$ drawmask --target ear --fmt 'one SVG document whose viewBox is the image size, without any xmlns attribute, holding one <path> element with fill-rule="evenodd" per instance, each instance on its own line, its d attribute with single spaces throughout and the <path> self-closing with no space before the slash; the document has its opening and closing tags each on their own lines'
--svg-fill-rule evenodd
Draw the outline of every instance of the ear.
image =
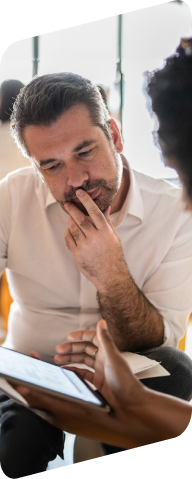
<svg viewBox="0 0 192 479">
<path fill-rule="evenodd" d="M 123 145 L 121 135 L 118 127 L 117 124 L 114 119 L 111 119 L 110 122 L 110 130 L 112 139 L 115 146 L 119 154 L 120 153 L 123 151 Z"/>
</svg>

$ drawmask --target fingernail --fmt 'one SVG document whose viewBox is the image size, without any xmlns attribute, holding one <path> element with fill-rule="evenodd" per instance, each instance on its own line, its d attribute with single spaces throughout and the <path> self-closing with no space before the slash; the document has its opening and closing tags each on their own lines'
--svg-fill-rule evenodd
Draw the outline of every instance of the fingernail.
<svg viewBox="0 0 192 479">
<path fill-rule="evenodd" d="M 85 192 L 83 190 L 79 189 L 76 191 L 76 195 L 79 196 L 83 196 Z"/>
<path fill-rule="evenodd" d="M 70 203 L 65 203 L 64 206 L 64 207 L 67 211 L 69 204 Z"/>
</svg>

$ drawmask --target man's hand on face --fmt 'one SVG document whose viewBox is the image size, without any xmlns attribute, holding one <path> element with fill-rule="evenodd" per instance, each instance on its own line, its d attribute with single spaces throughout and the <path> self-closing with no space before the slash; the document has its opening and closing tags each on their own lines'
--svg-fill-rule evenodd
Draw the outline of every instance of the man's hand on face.
<svg viewBox="0 0 192 479">
<path fill-rule="evenodd" d="M 123 257 L 120 241 L 110 219 L 110 206 L 103 214 L 89 195 L 84 191 L 79 188 L 76 192 L 77 197 L 81 202 L 90 216 L 86 216 L 74 203 L 65 203 L 65 209 L 70 215 L 68 226 L 70 227 L 65 231 L 65 240 L 67 247 L 71 253 L 76 264 L 80 272 L 89 280 L 94 284 L 98 292 L 104 292 L 121 277 L 123 272 L 127 273 L 127 269 Z"/>
</svg>

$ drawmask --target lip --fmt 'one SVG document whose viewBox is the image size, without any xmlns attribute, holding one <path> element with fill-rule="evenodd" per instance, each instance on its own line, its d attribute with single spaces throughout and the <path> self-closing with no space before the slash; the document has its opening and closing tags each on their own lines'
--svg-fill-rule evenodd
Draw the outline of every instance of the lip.
<svg viewBox="0 0 192 479">
<path fill-rule="evenodd" d="M 98 188 L 94 190 L 86 191 L 87 194 L 93 199 L 97 196 L 99 189 L 100 188 Z M 74 202 L 82 203 L 77 196 L 73 199 L 73 203 Z"/>
<path fill-rule="evenodd" d="M 97 196 L 99 189 L 98 187 L 97 189 L 89 191 L 87 191 L 87 194 L 93 199 Z"/>
</svg>

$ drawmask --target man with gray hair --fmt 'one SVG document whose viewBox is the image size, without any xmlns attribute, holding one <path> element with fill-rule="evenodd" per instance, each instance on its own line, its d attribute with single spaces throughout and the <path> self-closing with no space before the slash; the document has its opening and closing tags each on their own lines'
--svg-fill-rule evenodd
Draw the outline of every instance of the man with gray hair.
<svg viewBox="0 0 192 479">
<path fill-rule="evenodd" d="M 38 352 L 43 360 L 54 363 L 55 347 L 66 340 L 67 334 L 78 329 L 94 329 L 100 318 L 106 319 L 111 336 L 121 351 L 138 351 L 160 362 L 172 374 L 166 377 L 143 380 L 144 384 L 154 389 L 189 400 L 192 394 L 192 375 L 190 359 L 176 349 L 179 338 L 183 335 L 192 306 L 191 288 L 192 284 L 192 215 L 182 211 L 179 205 L 181 191 L 161 180 L 155 180 L 132 170 L 122 153 L 123 147 L 121 136 L 116 123 L 110 116 L 97 87 L 88 80 L 72 73 L 36 76 L 19 94 L 14 105 L 11 121 L 12 133 L 19 147 L 31 160 L 33 167 L 25 168 L 7 176 L 0 184 L 0 195 L 2 207 L 0 213 L 0 273 L 6 268 L 13 301 L 10 312 L 8 333 L 4 346 L 30 355 L 32 351 Z M 1 463 L 6 476 L 15 477 L 31 474 L 45 470 L 49 461 L 57 454 L 62 455 L 63 444 L 61 431 L 8 400 L 2 394 L 1 399 L 2 426 L 1 443 Z"/>
</svg>

